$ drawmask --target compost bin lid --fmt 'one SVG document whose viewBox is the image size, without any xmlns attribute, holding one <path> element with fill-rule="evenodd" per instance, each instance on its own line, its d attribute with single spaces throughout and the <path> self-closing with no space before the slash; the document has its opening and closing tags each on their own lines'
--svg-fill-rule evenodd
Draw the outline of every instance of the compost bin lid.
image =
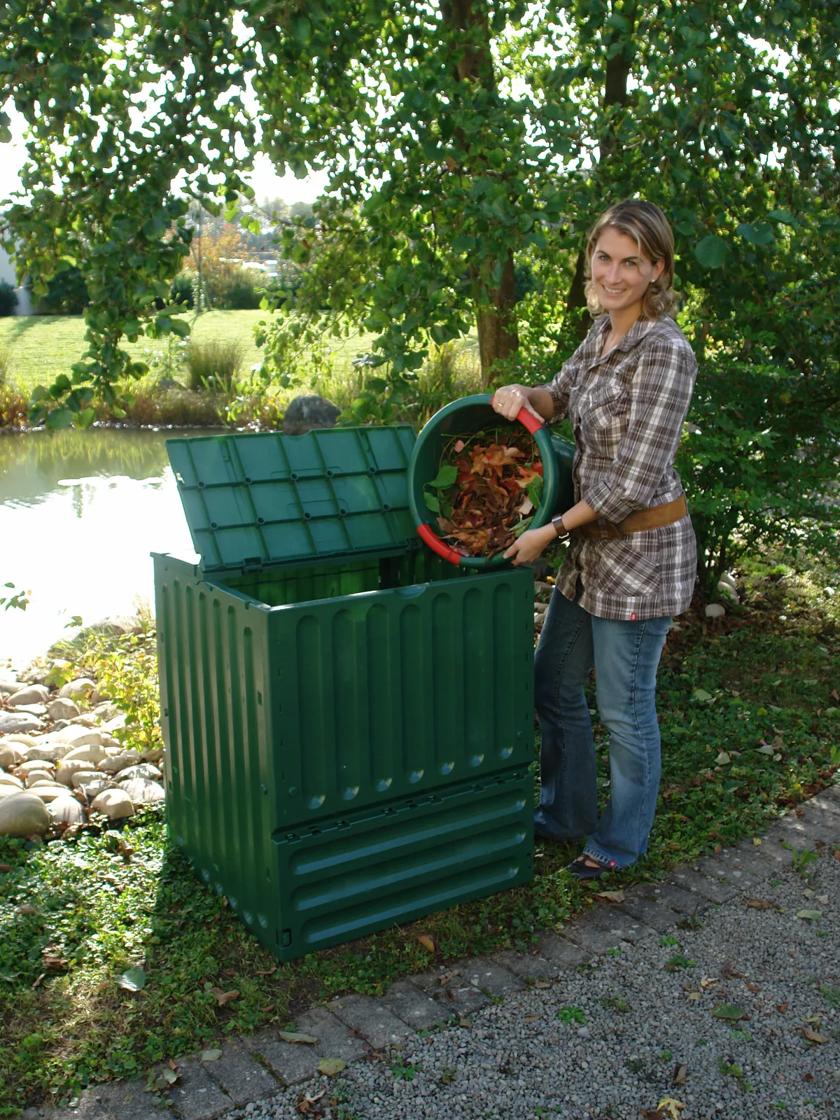
<svg viewBox="0 0 840 1120">
<path fill-rule="evenodd" d="M 205 571 L 317 559 L 361 552 L 402 551 L 417 540 L 408 506 L 407 466 L 416 435 L 408 425 L 384 427 L 323 429 L 292 437 L 277 433 L 234 433 L 205 437 L 170 439 L 166 443 L 193 542 Z"/>
</svg>

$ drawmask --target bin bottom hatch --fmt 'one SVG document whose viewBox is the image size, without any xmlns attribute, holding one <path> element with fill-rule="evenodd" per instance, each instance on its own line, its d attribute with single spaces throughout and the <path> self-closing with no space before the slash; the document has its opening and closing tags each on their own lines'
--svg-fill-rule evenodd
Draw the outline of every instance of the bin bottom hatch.
<svg viewBox="0 0 840 1120">
<path fill-rule="evenodd" d="M 377 930 L 529 881 L 532 874 L 532 775 L 522 768 L 499 778 L 396 804 L 390 808 L 322 823 L 317 829 L 275 834 L 282 900 L 282 924 L 277 930 L 276 954 L 285 960 L 360 937 Z"/>
</svg>

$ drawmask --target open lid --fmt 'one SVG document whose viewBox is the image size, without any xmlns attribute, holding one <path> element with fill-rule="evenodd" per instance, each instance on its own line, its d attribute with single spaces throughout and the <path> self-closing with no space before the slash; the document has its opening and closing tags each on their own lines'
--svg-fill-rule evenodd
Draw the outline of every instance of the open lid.
<svg viewBox="0 0 840 1120">
<path fill-rule="evenodd" d="M 407 466 L 416 435 L 408 425 L 387 427 L 321 429 L 293 437 L 274 432 L 173 439 L 166 443 L 195 550 L 200 554 L 204 571 L 304 561 L 362 552 L 402 551 L 416 540 L 408 505 Z"/>
</svg>

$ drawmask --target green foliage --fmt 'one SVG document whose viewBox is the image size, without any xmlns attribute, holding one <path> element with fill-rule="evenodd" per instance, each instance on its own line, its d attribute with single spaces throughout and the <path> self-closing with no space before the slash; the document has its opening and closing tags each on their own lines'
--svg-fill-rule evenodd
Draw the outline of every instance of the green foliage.
<svg viewBox="0 0 840 1120">
<path fill-rule="evenodd" d="M 223 341 L 217 340 L 201 343 L 193 339 L 188 344 L 185 357 L 189 388 L 193 390 L 205 390 L 230 394 L 239 378 L 244 357 L 244 348 L 238 340 Z"/>
<path fill-rule="evenodd" d="M 13 315 L 18 305 L 18 299 L 17 294 L 13 286 L 6 281 L 0 281 L 0 317 Z"/>
<path fill-rule="evenodd" d="M 87 287 L 81 270 L 76 265 L 63 268 L 48 279 L 43 286 L 45 290 L 37 301 L 37 314 L 56 315 L 78 315 L 83 313 L 90 302 Z"/>
</svg>

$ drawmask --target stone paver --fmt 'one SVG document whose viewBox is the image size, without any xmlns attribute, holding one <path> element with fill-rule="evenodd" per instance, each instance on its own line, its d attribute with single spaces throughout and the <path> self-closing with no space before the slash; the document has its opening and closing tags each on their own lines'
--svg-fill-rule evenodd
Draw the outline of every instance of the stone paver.
<svg viewBox="0 0 840 1120">
<path fill-rule="evenodd" d="M 405 1023 L 416 1031 L 430 1029 L 446 1021 L 452 1012 L 406 978 L 393 984 L 382 1000 L 383 1005 Z"/>
<path fill-rule="evenodd" d="M 339 1058 L 349 1061 L 362 1057 L 367 1051 L 365 1044 L 361 1038 L 352 1031 L 324 1006 L 314 1006 L 296 1018 L 296 1028 L 299 1032 L 311 1035 L 317 1039 L 312 1049 L 321 1057 Z"/>
<path fill-rule="evenodd" d="M 534 952 L 528 952 L 518 953 L 512 950 L 502 950 L 492 955 L 491 959 L 527 982 L 553 979 L 557 974 L 557 965 L 538 953 Z"/>
<path fill-rule="evenodd" d="M 488 958 L 477 958 L 461 968 L 462 974 L 465 980 L 486 994 L 492 997 L 502 995 L 515 990 L 522 990 L 525 986 L 523 980 L 510 970 Z"/>
<path fill-rule="evenodd" d="M 579 967 L 584 964 L 591 958 L 591 954 L 579 945 L 552 932 L 543 936 L 538 943 L 538 950 L 541 955 L 561 970 Z"/>
<path fill-rule="evenodd" d="M 668 906 L 654 898 L 644 898 L 640 894 L 627 892 L 623 901 L 619 905 L 619 909 L 632 919 L 648 926 L 657 932 L 661 933 L 674 927 L 679 919 L 679 915 Z"/>
<path fill-rule="evenodd" d="M 279 1038 L 275 1030 L 266 1030 L 247 1037 L 243 1040 L 254 1055 L 258 1055 L 275 1077 L 285 1084 L 292 1085 L 310 1078 L 315 1073 L 320 1056 L 313 1045 L 290 1043 Z"/>
<path fill-rule="evenodd" d="M 180 1120 L 211 1120 L 233 1105 L 231 1099 L 208 1074 L 206 1064 L 196 1057 L 189 1057 L 178 1061 L 179 1080 L 165 1095 Z"/>
<path fill-rule="evenodd" d="M 450 1009 L 451 1015 L 467 1015 L 490 1004 L 490 997 L 465 979 L 459 964 L 449 969 L 435 969 L 413 976 L 412 980 L 419 988 Z"/>
<path fill-rule="evenodd" d="M 167 1120 L 171 1120 L 172 1113 L 156 1095 L 147 1091 L 142 1080 L 94 1086 L 84 1091 L 80 1096 L 76 1105 L 66 1110 L 41 1113 L 53 1120 Z M 215 1115 L 231 1104 L 227 1098 Z M 41 1111 L 35 1109 L 35 1116 Z"/>
<path fill-rule="evenodd" d="M 738 893 L 737 885 L 712 879 L 698 871 L 693 866 L 675 871 L 672 875 L 672 880 L 678 885 L 687 890 L 695 892 L 710 901 L 716 903 L 726 902 Z"/>
<path fill-rule="evenodd" d="M 711 904 L 709 900 L 671 881 L 652 884 L 644 884 L 634 889 L 640 898 L 649 898 L 666 906 L 673 910 L 678 917 L 689 918 L 695 918 L 706 911 Z"/>
<path fill-rule="evenodd" d="M 368 1041 L 373 1049 L 382 1050 L 389 1046 L 398 1045 L 413 1033 L 412 1029 L 379 1001 L 365 996 L 352 995 L 332 1001 L 328 1006 L 335 1016 Z"/>
<path fill-rule="evenodd" d="M 219 1059 L 207 1065 L 207 1071 L 235 1103 L 239 1105 L 264 1097 L 277 1090 L 277 1079 L 269 1074 L 265 1068 L 241 1042 L 226 1043 Z"/>
</svg>

